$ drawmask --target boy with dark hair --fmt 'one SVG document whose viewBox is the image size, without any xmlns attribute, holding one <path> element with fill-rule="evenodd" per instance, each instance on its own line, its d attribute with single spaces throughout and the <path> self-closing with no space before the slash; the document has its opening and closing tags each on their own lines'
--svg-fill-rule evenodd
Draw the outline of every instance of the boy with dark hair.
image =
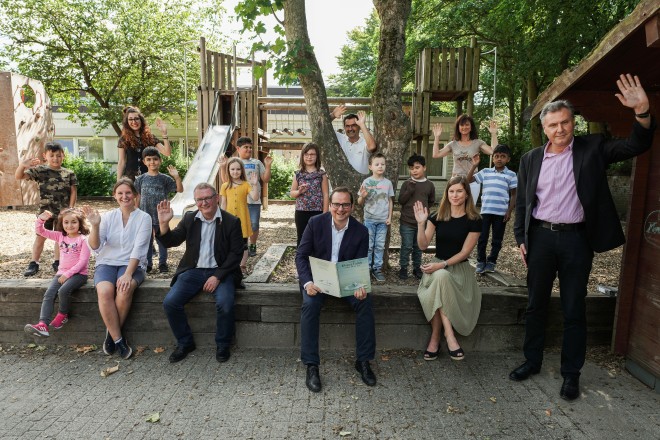
<svg viewBox="0 0 660 440">
<path fill-rule="evenodd" d="M 517 182 L 517 174 L 510 170 L 506 166 L 510 159 L 511 153 L 510 148 L 504 144 L 499 144 L 495 148 L 492 156 L 494 167 L 490 168 L 485 168 L 474 174 L 479 164 L 479 155 L 475 155 L 472 159 L 473 164 L 467 176 L 468 183 L 475 181 L 483 186 L 481 201 L 482 231 L 478 241 L 477 250 L 477 261 L 476 274 L 482 274 L 486 272 L 494 272 L 498 255 L 501 249 L 507 221 L 508 221 L 515 206 Z M 490 254 L 486 258 L 486 250 L 491 226 L 493 234 Z"/>
<path fill-rule="evenodd" d="M 62 209 L 74 207 L 77 199 L 77 177 L 73 171 L 62 167 L 64 156 L 64 150 L 61 144 L 56 142 L 48 142 L 45 146 L 43 156 L 46 164 L 41 164 L 41 160 L 35 157 L 26 159 L 20 162 L 15 172 L 16 180 L 26 179 L 35 181 L 39 185 L 40 199 L 39 214 L 49 210 L 53 216 L 43 224 L 47 230 L 54 230 L 56 221 Z M 32 249 L 32 260 L 24 273 L 26 277 L 35 275 L 39 271 L 41 255 L 46 238 L 37 234 Z M 59 268 L 59 249 L 56 243 L 54 254 L 53 270 L 57 272 Z"/>
<path fill-rule="evenodd" d="M 154 235 L 159 229 L 157 207 L 160 202 L 167 199 L 170 193 L 183 191 L 182 182 L 177 169 L 172 165 L 167 166 L 171 177 L 159 171 L 162 161 L 159 150 L 154 147 L 147 147 L 142 152 L 142 161 L 147 167 L 147 172 L 137 176 L 135 180 L 135 186 L 139 194 L 138 199 L 139 208 L 150 215 L 152 220 L 152 228 Z M 159 258 L 159 272 L 164 273 L 169 271 L 167 263 L 167 248 L 164 246 L 156 235 L 156 242 L 158 246 Z M 153 245 L 150 243 L 147 255 L 147 272 L 151 271 L 153 267 Z"/>
<path fill-rule="evenodd" d="M 425 157 L 414 153 L 407 161 L 411 177 L 403 183 L 400 190 L 398 200 L 401 206 L 400 227 L 401 244 L 400 257 L 400 266 L 399 279 L 408 279 L 407 268 L 410 260 L 410 256 L 412 252 L 413 268 L 413 275 L 420 280 L 423 274 L 420 268 L 422 260 L 422 253 L 417 244 L 417 224 L 413 209 L 415 202 L 419 201 L 428 209 L 435 204 L 435 185 L 425 177 L 426 165 Z"/>
<path fill-rule="evenodd" d="M 256 244 L 259 233 L 259 225 L 261 210 L 261 184 L 270 182 L 271 175 L 271 167 L 273 159 L 271 156 L 266 156 L 263 163 L 258 159 L 252 157 L 253 149 L 253 143 L 251 138 L 247 137 L 241 137 L 236 141 L 238 157 L 243 161 L 245 169 L 247 181 L 252 181 L 252 175 L 257 173 L 258 177 L 257 184 L 259 197 L 253 200 L 249 193 L 247 198 L 252 230 L 253 232 L 249 239 L 248 256 L 256 256 Z M 227 161 L 227 157 L 223 155 L 220 159 L 220 172 L 222 183 L 227 182 L 229 178 L 225 168 Z"/>
<path fill-rule="evenodd" d="M 370 156 L 369 161 L 369 168 L 372 172 L 372 176 L 364 180 L 359 191 L 358 204 L 364 205 L 364 224 L 369 232 L 369 241 L 368 260 L 373 277 L 379 282 L 384 282 L 385 278 L 381 271 L 383 261 L 384 247 L 388 228 L 391 222 L 394 191 L 391 181 L 384 177 L 386 166 L 386 157 L 381 153 L 377 153 Z"/>
</svg>

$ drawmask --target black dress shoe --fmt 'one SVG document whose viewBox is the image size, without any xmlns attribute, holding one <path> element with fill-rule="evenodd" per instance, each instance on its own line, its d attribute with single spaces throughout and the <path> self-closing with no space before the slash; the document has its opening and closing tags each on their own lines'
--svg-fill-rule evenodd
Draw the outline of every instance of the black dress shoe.
<svg viewBox="0 0 660 440">
<path fill-rule="evenodd" d="M 316 365 L 307 365 L 306 381 L 306 385 L 309 390 L 313 392 L 317 393 L 321 391 L 322 387 L 319 374 L 319 367 Z"/>
<path fill-rule="evenodd" d="M 566 400 L 570 401 L 574 400 L 579 397 L 580 393 L 579 388 L 579 377 L 565 377 L 560 391 L 560 397 Z"/>
<path fill-rule="evenodd" d="M 360 372 L 362 380 L 366 385 L 371 386 L 375 386 L 377 381 L 375 375 L 370 367 L 369 361 L 355 361 L 355 367 L 358 372 Z"/>
<path fill-rule="evenodd" d="M 229 347 L 226 347 L 222 348 L 217 348 L 216 351 L 216 360 L 221 363 L 227 362 L 229 360 L 230 356 L 230 351 Z"/>
<path fill-rule="evenodd" d="M 178 362 L 186 358 L 188 354 L 196 349 L 195 343 L 191 345 L 186 347 L 181 346 L 177 346 L 175 350 L 171 354 L 169 357 L 169 362 L 172 363 Z"/>
<path fill-rule="evenodd" d="M 530 362 L 527 361 L 512 371 L 509 375 L 509 379 L 516 381 L 521 381 L 527 379 L 531 375 L 540 373 L 540 367 L 533 366 Z"/>
</svg>

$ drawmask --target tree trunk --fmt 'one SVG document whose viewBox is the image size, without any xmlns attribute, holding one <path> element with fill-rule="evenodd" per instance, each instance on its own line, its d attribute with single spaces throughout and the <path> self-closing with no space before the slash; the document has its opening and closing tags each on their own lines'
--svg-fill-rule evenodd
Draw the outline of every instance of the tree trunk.
<svg viewBox="0 0 660 440">
<path fill-rule="evenodd" d="M 409 117 L 403 112 L 401 99 L 402 77 L 402 66 L 406 48 L 405 37 L 406 24 L 411 8 L 411 0 L 374 0 L 374 4 L 380 18 L 380 31 L 379 56 L 376 74 L 376 80 L 372 100 L 372 107 L 375 129 L 375 139 L 379 149 L 386 157 L 387 164 L 386 177 L 397 187 L 399 169 L 403 156 L 409 145 L 412 137 Z M 387 269 L 388 263 L 389 233 L 385 245 L 384 263 Z"/>
<path fill-rule="evenodd" d="M 509 123 L 508 132 L 509 144 L 515 138 L 516 126 L 516 110 L 515 93 L 512 88 L 508 94 L 507 99 L 508 108 L 509 112 Z M 492 146 L 493 148 L 496 146 Z"/>
<path fill-rule="evenodd" d="M 522 139 L 523 132 L 524 128 L 524 118 L 523 113 L 528 104 L 527 93 L 527 85 L 523 82 L 521 87 L 520 104 L 518 122 L 518 139 Z"/>
<path fill-rule="evenodd" d="M 541 134 L 542 130 L 540 120 L 538 117 L 531 119 L 530 124 L 530 128 L 531 148 L 532 148 L 542 145 L 542 136 Z M 538 95 L 538 86 L 533 73 L 527 80 L 527 86 L 528 96 L 529 102 L 533 102 L 537 99 Z"/>
<path fill-rule="evenodd" d="M 298 73 L 307 108 L 308 117 L 312 133 L 312 141 L 320 146 L 322 153 L 322 161 L 332 187 L 348 186 L 355 195 L 363 179 L 362 175 L 355 171 L 349 163 L 338 142 L 332 125 L 323 78 L 313 48 L 310 43 L 306 19 L 305 0 L 287 0 L 283 2 L 285 35 L 287 41 L 290 61 Z"/>
</svg>

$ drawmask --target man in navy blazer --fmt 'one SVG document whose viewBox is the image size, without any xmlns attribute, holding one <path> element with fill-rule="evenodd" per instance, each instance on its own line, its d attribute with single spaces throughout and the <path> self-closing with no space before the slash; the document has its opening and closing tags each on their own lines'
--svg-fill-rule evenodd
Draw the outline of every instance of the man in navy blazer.
<svg viewBox="0 0 660 440">
<path fill-rule="evenodd" d="M 369 237 L 367 228 L 350 215 L 353 208 L 353 194 L 345 187 L 336 187 L 330 195 L 330 212 L 315 216 L 311 218 L 303 234 L 296 256 L 296 265 L 303 298 L 301 310 L 301 360 L 307 367 L 306 386 L 313 392 L 319 392 L 321 388 L 319 369 L 320 360 L 319 351 L 319 328 L 320 314 L 325 295 L 319 287 L 314 284 L 309 261 L 310 256 L 329 261 L 337 262 L 367 257 Z M 356 311 L 356 358 L 355 367 L 360 372 L 363 382 L 369 386 L 376 385 L 376 378 L 368 363 L 375 357 L 375 324 L 371 297 L 362 287 L 355 291 L 353 296 L 344 298 Z"/>
<path fill-rule="evenodd" d="M 519 381 L 539 372 L 542 365 L 547 307 L 555 278 L 559 278 L 561 302 L 564 319 L 564 329 L 561 358 L 561 374 L 564 380 L 559 395 L 568 401 L 579 397 L 579 375 L 585 360 L 587 332 L 585 300 L 594 251 L 601 252 L 612 249 L 624 243 L 624 237 L 606 179 L 606 169 L 609 164 L 635 157 L 651 147 L 655 124 L 650 116 L 648 98 L 637 77 L 622 74 L 617 82 L 620 93 L 616 95 L 623 105 L 634 110 L 635 120 L 629 139 L 612 140 L 600 135 L 574 136 L 575 119 L 571 105 L 565 101 L 556 101 L 545 105 L 540 116 L 544 131 L 548 138 L 548 143 L 525 154 L 520 162 L 514 231 L 521 255 L 528 268 L 527 281 L 529 298 L 525 319 L 525 337 L 523 349 L 526 361 L 510 373 L 510 379 Z"/>
<path fill-rule="evenodd" d="M 185 213 L 175 229 L 170 230 L 169 222 L 174 215 L 168 200 L 161 201 L 157 207 L 159 223 L 158 237 L 165 247 L 175 247 L 186 241 L 186 249 L 172 280 L 171 288 L 164 298 L 163 305 L 169 323 L 177 342 L 177 346 L 170 356 L 169 361 L 173 363 L 183 360 L 195 347 L 192 331 L 188 323 L 184 306 L 201 291 L 214 294 L 216 304 L 216 361 L 225 362 L 230 358 L 230 346 L 234 330 L 234 306 L 235 288 L 240 285 L 242 277 L 240 262 L 245 248 L 240 219 L 218 208 L 218 195 L 214 187 L 206 183 L 199 183 L 193 192 L 198 210 Z"/>
</svg>

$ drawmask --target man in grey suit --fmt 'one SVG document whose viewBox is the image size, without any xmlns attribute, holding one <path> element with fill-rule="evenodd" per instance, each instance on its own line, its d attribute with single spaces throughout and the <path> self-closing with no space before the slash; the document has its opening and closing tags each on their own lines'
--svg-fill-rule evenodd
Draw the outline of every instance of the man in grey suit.
<svg viewBox="0 0 660 440">
<path fill-rule="evenodd" d="M 620 93 L 615 95 L 624 106 L 633 109 L 635 120 L 629 139 L 608 139 L 601 135 L 574 136 L 575 119 L 571 105 L 564 100 L 546 104 L 540 115 L 543 129 L 548 138 L 548 143 L 525 154 L 520 161 L 514 231 L 521 255 L 528 269 L 527 280 L 529 298 L 525 319 L 525 337 L 523 349 L 526 361 L 510 373 L 510 379 L 519 381 L 539 372 L 543 361 L 544 336 L 548 304 L 554 280 L 559 276 L 561 303 L 564 319 L 564 329 L 561 358 L 561 373 L 564 380 L 559 395 L 566 400 L 573 400 L 580 396 L 579 377 L 586 355 L 586 307 L 587 283 L 592 266 L 593 252 L 603 252 L 620 246 L 625 240 L 606 179 L 606 169 L 609 164 L 637 156 L 650 148 L 656 123 L 650 117 L 648 98 L 637 77 L 622 74 L 617 82 Z"/>
</svg>

